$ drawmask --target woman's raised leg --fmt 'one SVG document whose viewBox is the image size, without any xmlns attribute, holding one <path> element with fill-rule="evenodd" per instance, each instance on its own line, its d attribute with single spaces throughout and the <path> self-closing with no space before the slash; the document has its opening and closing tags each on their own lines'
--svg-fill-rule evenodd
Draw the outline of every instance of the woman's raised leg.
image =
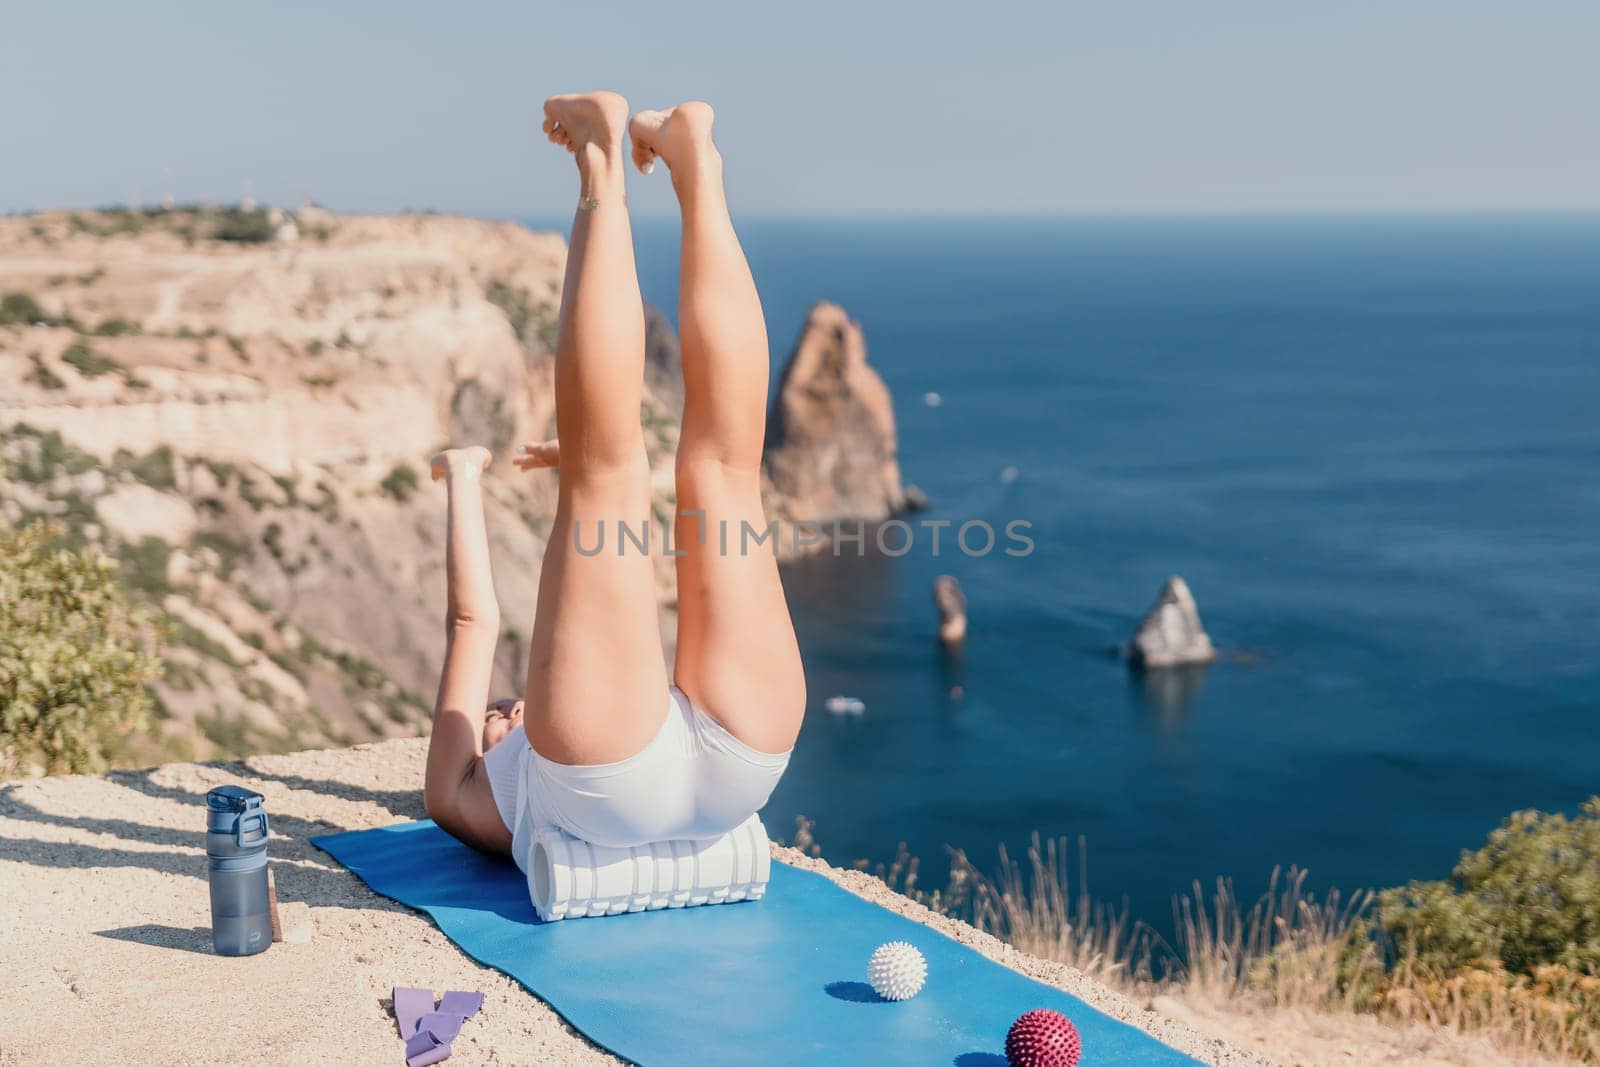
<svg viewBox="0 0 1600 1067">
<path fill-rule="evenodd" d="M 769 357 L 765 322 L 754 282 L 729 216 L 722 183 L 722 160 L 712 141 L 712 108 L 692 101 L 663 112 L 640 112 L 630 125 L 634 161 L 644 170 L 657 156 L 667 164 L 682 212 L 679 323 L 686 399 L 676 462 L 678 516 L 674 539 L 679 599 L 676 683 L 694 701 L 744 743 L 773 753 L 791 748 L 804 714 L 806 684 L 774 553 L 775 537 L 757 543 L 767 530 L 760 497 L 760 467 L 765 431 Z"/>
<path fill-rule="evenodd" d="M 524 722 L 531 744 L 543 757 L 565 764 L 593 764 L 617 761 L 638 752 L 659 730 L 668 706 L 653 571 L 648 554 L 619 536 L 622 523 L 637 536 L 650 517 L 648 466 L 640 420 L 644 357 L 644 324 L 624 192 L 622 139 L 627 119 L 627 102 L 613 92 L 551 97 L 545 104 L 545 134 L 575 154 L 581 183 L 562 296 L 555 366 L 556 411 L 560 456 L 558 508 L 544 560 L 530 654 Z"/>
</svg>

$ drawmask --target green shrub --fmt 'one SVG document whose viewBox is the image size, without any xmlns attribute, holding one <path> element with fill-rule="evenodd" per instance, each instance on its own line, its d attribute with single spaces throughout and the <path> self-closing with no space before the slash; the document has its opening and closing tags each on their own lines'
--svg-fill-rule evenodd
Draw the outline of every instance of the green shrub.
<svg viewBox="0 0 1600 1067">
<path fill-rule="evenodd" d="M 552 353 L 556 350 L 559 331 L 559 318 L 558 311 L 552 304 L 546 303 L 539 306 L 535 313 L 536 323 L 536 335 L 543 350 Z"/>
<path fill-rule="evenodd" d="M 157 537 L 147 535 L 140 542 L 123 546 L 119 551 L 129 586 L 143 593 L 158 596 L 165 594 L 169 589 L 167 570 L 172 550 L 169 544 Z"/>
<path fill-rule="evenodd" d="M 213 530 L 202 530 L 196 532 L 191 539 L 191 548 L 196 551 L 208 548 L 216 553 L 219 561 L 218 566 L 220 576 L 225 580 L 231 578 L 236 568 L 243 562 L 248 561 L 251 553 L 250 545 Z"/>
<path fill-rule="evenodd" d="M 239 472 L 237 491 L 241 500 L 257 513 L 261 511 L 270 503 L 260 493 L 254 479 L 247 473 Z"/>
<path fill-rule="evenodd" d="M 314 513 L 324 516 L 328 522 L 337 522 L 340 515 L 338 494 L 324 481 L 319 480 L 316 484 L 317 500 L 311 505 L 311 509 Z"/>
<path fill-rule="evenodd" d="M 1600 796 L 1589 799 L 1576 817 L 1532 811 L 1516 812 L 1494 831 L 1482 849 L 1464 854 L 1447 881 L 1415 882 L 1380 894 L 1377 925 L 1417 965 L 1440 972 L 1496 961 L 1512 974 L 1533 975 L 1541 966 L 1558 965 L 1577 972 L 1600 971 Z"/>
<path fill-rule="evenodd" d="M 214 240 L 241 243 L 263 243 L 273 239 L 275 232 L 267 211 L 260 209 L 247 211 L 236 206 L 221 210 L 220 217 L 212 228 L 211 236 Z"/>
<path fill-rule="evenodd" d="M 30 294 L 19 292 L 9 292 L 0 299 L 0 326 L 25 325 L 51 322 L 50 318 Z"/>
<path fill-rule="evenodd" d="M 199 714 L 196 718 L 196 724 L 204 736 L 223 753 L 235 756 L 241 756 L 259 751 L 259 745 L 254 738 L 254 732 L 249 721 L 241 716 L 230 717 L 219 710 L 215 715 Z"/>
<path fill-rule="evenodd" d="M 65 382 L 47 368 L 38 353 L 29 355 L 32 367 L 25 379 L 42 388 L 52 390 L 59 390 L 65 388 Z"/>
<path fill-rule="evenodd" d="M 18 531 L 0 531 L 0 777 L 40 764 L 47 772 L 101 770 L 131 735 L 149 726 L 152 701 L 148 685 L 163 673 L 155 649 L 155 620 L 149 611 L 129 601 L 116 579 L 116 562 L 92 550 L 74 551 L 60 546 L 60 530 L 36 523 Z"/>
<path fill-rule="evenodd" d="M 87 378 L 96 378 L 108 373 L 116 372 L 121 369 L 118 363 L 80 342 L 75 342 L 64 350 L 61 355 L 62 361 L 72 366 Z"/>
<path fill-rule="evenodd" d="M 526 289 L 513 287 L 499 279 L 491 279 L 485 289 L 485 298 L 504 312 L 518 339 L 522 338 L 534 313 L 530 295 Z"/>
<path fill-rule="evenodd" d="M 419 488 L 420 480 L 417 471 L 410 465 L 402 462 L 394 466 L 379 485 L 381 489 L 396 500 L 403 503 L 409 500 Z"/>
<path fill-rule="evenodd" d="M 133 459 L 124 451 L 119 450 L 117 457 L 118 465 L 132 473 L 137 480 L 153 488 L 165 491 L 175 489 L 177 484 L 177 476 L 175 456 L 170 446 L 160 445 L 145 456 Z"/>
<path fill-rule="evenodd" d="M 56 430 L 42 431 L 24 423 L 19 423 L 0 434 L 0 442 L 15 442 L 21 446 L 0 460 L 0 475 L 31 485 L 46 485 L 60 473 L 76 476 L 101 465 L 97 458 L 66 442 Z"/>
<path fill-rule="evenodd" d="M 266 527 L 262 536 L 262 541 L 268 551 L 275 560 L 282 564 L 284 560 L 283 535 L 283 528 L 278 522 L 270 522 Z"/>
<path fill-rule="evenodd" d="M 118 316 L 114 316 L 101 321 L 92 331 L 95 336 L 114 337 L 137 334 L 141 332 L 141 327 L 139 323 Z"/>
<path fill-rule="evenodd" d="M 280 475 L 271 475 L 272 480 L 284 495 L 286 501 L 286 505 L 292 507 L 298 505 L 298 494 L 297 483 L 293 477 Z"/>
<path fill-rule="evenodd" d="M 144 232 L 148 226 L 145 214 L 137 209 L 121 205 L 114 205 L 99 208 L 95 217 L 80 224 L 78 215 L 73 217 L 73 223 L 88 232 L 103 237 L 126 235 L 137 235 Z"/>
</svg>

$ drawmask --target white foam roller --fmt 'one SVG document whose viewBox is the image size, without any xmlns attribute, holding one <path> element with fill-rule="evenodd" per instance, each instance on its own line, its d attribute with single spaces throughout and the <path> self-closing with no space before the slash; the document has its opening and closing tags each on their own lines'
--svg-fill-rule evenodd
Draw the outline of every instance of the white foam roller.
<svg viewBox="0 0 1600 1067">
<path fill-rule="evenodd" d="M 545 921 L 760 899 L 770 878 L 770 855 L 764 826 L 754 814 L 725 836 L 701 841 L 672 841 L 627 848 L 614 848 L 590 844 L 552 826 L 534 831 L 524 867 L 534 908 Z"/>
</svg>

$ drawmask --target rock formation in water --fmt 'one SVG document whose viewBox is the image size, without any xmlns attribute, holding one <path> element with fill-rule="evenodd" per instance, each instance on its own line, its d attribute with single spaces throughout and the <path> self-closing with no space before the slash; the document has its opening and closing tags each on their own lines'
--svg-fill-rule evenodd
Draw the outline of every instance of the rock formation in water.
<svg viewBox="0 0 1600 1067">
<path fill-rule="evenodd" d="M 509 224 L 430 216 L 364 217 L 297 211 L 295 240 L 264 210 L 180 208 L 148 211 L 56 212 L 0 219 L 0 523 L 21 524 L 44 516 L 121 561 L 120 573 L 172 623 L 158 695 L 164 715 L 149 761 L 354 743 L 424 731 L 437 669 L 444 604 L 442 491 L 427 480 L 427 460 L 446 443 L 483 443 L 500 456 L 484 490 L 504 630 L 494 680 L 496 694 L 519 692 L 556 480 L 549 474 L 521 475 L 507 462 L 512 444 L 554 436 L 551 353 L 565 257 L 562 238 Z M 669 326 L 651 315 L 651 375 L 643 412 L 659 515 L 669 510 L 677 418 L 667 391 L 677 367 Z M 671 560 L 662 558 L 657 571 L 662 600 L 673 598 Z"/>
<path fill-rule="evenodd" d="M 813 306 L 785 371 L 769 418 L 764 468 L 768 516 L 790 521 L 883 520 L 902 510 L 905 503 L 897 455 L 898 445 L 891 397 L 885 382 L 869 364 L 862 329 L 836 304 L 821 302 Z"/>
<path fill-rule="evenodd" d="M 1196 603 L 1187 585 L 1181 577 L 1174 575 L 1169 578 L 1127 645 L 1126 653 L 1131 665 L 1145 670 L 1208 663 L 1216 657 L 1215 650 L 1201 623 Z"/>
<path fill-rule="evenodd" d="M 938 633 L 941 643 L 948 649 L 954 649 L 963 642 L 967 632 L 966 598 L 958 580 L 950 575 L 941 575 L 934 583 L 933 596 L 940 618 Z"/>
</svg>

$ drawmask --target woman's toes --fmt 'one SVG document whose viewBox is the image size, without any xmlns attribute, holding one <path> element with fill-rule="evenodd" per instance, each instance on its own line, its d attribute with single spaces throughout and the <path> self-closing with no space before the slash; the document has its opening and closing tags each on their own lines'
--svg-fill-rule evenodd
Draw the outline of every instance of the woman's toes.
<svg viewBox="0 0 1600 1067">
<path fill-rule="evenodd" d="M 637 140 L 633 140 L 631 151 L 632 159 L 636 167 L 641 173 L 648 174 L 652 172 L 654 168 L 655 152 Z"/>
<path fill-rule="evenodd" d="M 669 109 L 639 111 L 629 122 L 629 134 L 634 147 L 634 160 L 643 172 L 649 173 L 649 163 L 658 157 L 675 171 L 682 167 L 692 167 L 698 159 L 716 153 L 710 137 L 715 114 L 710 106 L 700 101 L 689 101 Z"/>
<path fill-rule="evenodd" d="M 633 148 L 634 161 L 641 171 L 648 173 L 646 169 L 662 151 L 661 135 L 669 113 L 646 109 L 635 114 L 629 121 L 629 135 Z"/>
<path fill-rule="evenodd" d="M 550 125 L 552 139 L 573 151 L 589 144 L 597 145 L 607 152 L 620 148 L 627 117 L 627 101 L 619 95 L 608 91 L 583 94 L 560 94 L 546 99 L 544 107 L 545 121 Z"/>
</svg>

